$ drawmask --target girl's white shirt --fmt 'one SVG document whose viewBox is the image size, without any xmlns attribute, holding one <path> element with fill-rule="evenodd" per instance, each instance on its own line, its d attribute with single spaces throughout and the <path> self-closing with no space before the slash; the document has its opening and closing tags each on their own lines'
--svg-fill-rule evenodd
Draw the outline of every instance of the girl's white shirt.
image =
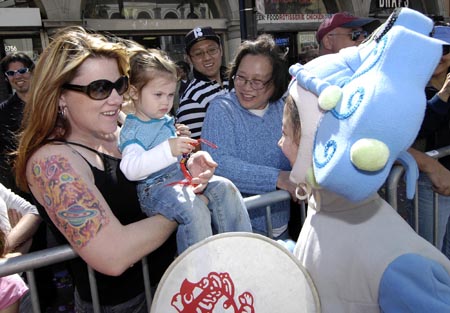
<svg viewBox="0 0 450 313">
<path fill-rule="evenodd" d="M 7 235 L 11 230 L 11 225 L 8 216 L 8 209 L 14 209 L 23 215 L 28 214 L 32 214 L 39 215 L 36 207 L 23 198 L 4 186 L 3 184 L 0 184 L 0 227 Z"/>
<path fill-rule="evenodd" d="M 122 152 L 122 158 L 120 164 L 120 169 L 129 180 L 133 181 L 137 181 L 145 179 L 150 175 L 176 162 L 178 157 L 174 157 L 171 152 L 169 141 L 167 140 L 147 151 L 143 147 L 138 144 L 130 144 L 126 146 Z"/>
</svg>

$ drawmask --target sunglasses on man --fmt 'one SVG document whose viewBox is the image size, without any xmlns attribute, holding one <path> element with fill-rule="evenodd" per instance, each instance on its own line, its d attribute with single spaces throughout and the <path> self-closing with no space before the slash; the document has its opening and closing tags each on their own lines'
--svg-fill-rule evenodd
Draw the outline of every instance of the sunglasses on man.
<svg viewBox="0 0 450 313">
<path fill-rule="evenodd" d="M 5 72 L 5 76 L 8 77 L 12 77 L 16 75 L 16 74 L 20 74 L 23 75 L 29 72 L 30 72 L 30 68 L 24 67 L 19 69 L 14 71 L 15 70 L 9 70 Z"/>
<path fill-rule="evenodd" d="M 62 85 L 63 89 L 75 91 L 84 93 L 92 99 L 95 100 L 103 100 L 107 98 L 111 95 L 113 89 L 115 89 L 119 95 L 124 94 L 128 89 L 128 76 L 121 76 L 116 82 L 112 82 L 108 80 L 100 80 L 94 81 L 89 84 L 84 86 L 71 84 L 66 84 Z"/>
<path fill-rule="evenodd" d="M 329 34 L 327 35 L 334 36 L 346 36 L 350 35 L 352 41 L 356 41 L 362 36 L 365 38 L 369 37 L 368 36 L 368 32 L 363 30 L 356 30 L 349 33 L 342 34 L 334 33 Z"/>
</svg>

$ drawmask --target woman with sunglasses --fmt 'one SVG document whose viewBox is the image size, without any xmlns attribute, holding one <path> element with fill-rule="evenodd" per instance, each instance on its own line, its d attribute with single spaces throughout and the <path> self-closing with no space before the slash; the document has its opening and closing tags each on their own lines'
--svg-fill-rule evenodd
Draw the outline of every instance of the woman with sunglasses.
<svg viewBox="0 0 450 313">
<path fill-rule="evenodd" d="M 199 144 L 198 140 L 189 138 L 190 131 L 183 133 L 183 128 L 174 126 L 174 118 L 168 115 L 172 108 L 176 91 L 177 79 L 176 65 L 162 51 L 142 49 L 132 56 L 130 62 L 130 99 L 136 112 L 127 116 L 121 130 L 119 148 L 123 156 L 120 168 L 128 179 L 137 181 L 138 195 L 142 210 L 149 216 L 160 214 L 178 223 L 177 236 L 178 255 L 192 245 L 212 235 L 214 230 L 219 233 L 236 231 L 251 232 L 251 226 L 244 202 L 235 186 L 229 180 L 214 175 L 207 187 L 198 193 L 198 187 L 191 183 L 191 176 L 184 166 L 191 151 Z"/>
<path fill-rule="evenodd" d="M 290 167 L 288 159 L 284 156 L 277 144 L 282 132 L 283 95 L 286 91 L 289 79 L 285 57 L 281 52 L 270 35 L 261 35 L 256 40 L 243 42 L 239 48 L 229 70 L 229 78 L 231 91 L 227 94 L 218 96 L 211 101 L 206 116 L 202 130 L 202 137 L 218 145 L 216 150 L 202 143 L 202 150 L 208 151 L 219 164 L 216 173 L 231 180 L 238 188 L 244 197 L 270 192 L 279 189 L 288 190 L 293 196 L 295 187 L 289 180 Z M 290 200 L 277 203 L 271 206 L 273 233 L 267 228 L 266 209 L 262 207 L 249 211 L 253 231 L 277 239 L 288 239 L 288 223 L 290 215 Z"/>
<path fill-rule="evenodd" d="M 100 303 L 105 312 L 148 312 L 145 299 L 142 267 L 138 263 L 142 258 L 162 245 L 176 228 L 176 223 L 160 215 L 147 218 L 141 212 L 136 192 L 136 185 L 125 178 L 119 168 L 121 156 L 117 146 L 119 131 L 117 119 L 128 84 L 129 58 L 125 46 L 115 40 L 111 42 L 99 34 L 89 33 L 80 27 L 70 27 L 61 31 L 43 52 L 37 65 L 24 115 L 24 130 L 20 139 L 16 161 L 16 177 L 20 187 L 31 192 L 37 203 L 40 214 L 50 225 L 60 243 L 69 243 L 81 258 L 76 258 L 69 263 L 75 286 L 75 307 L 77 312 L 92 312 L 93 308 L 86 264 L 94 268 Z M 188 160 L 187 167 L 193 177 L 192 182 L 200 185 L 199 190 L 206 186 L 214 171 L 215 164 L 205 152 L 195 154 Z M 150 255 L 150 271 L 157 270 L 150 282 L 155 283 L 174 256 L 175 250 L 169 246 L 166 251 Z"/>
</svg>

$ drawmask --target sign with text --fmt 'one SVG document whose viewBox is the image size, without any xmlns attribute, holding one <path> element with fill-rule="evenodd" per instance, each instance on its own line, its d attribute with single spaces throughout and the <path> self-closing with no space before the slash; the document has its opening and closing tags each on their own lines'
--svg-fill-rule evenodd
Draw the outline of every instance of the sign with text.
<svg viewBox="0 0 450 313">
<path fill-rule="evenodd" d="M 322 0 L 264 0 L 264 10 L 265 14 L 257 14 L 258 23 L 300 23 L 321 22 L 326 17 L 327 11 Z"/>
<path fill-rule="evenodd" d="M 409 7 L 409 0 L 376 0 L 377 2 L 377 6 L 378 8 L 389 9 L 393 9 L 401 7 Z"/>
<path fill-rule="evenodd" d="M 257 21 L 260 23 L 303 23 L 318 22 L 322 22 L 327 16 L 327 14 L 290 14 L 285 13 L 281 14 L 267 14 L 263 15 L 257 14 Z"/>
</svg>

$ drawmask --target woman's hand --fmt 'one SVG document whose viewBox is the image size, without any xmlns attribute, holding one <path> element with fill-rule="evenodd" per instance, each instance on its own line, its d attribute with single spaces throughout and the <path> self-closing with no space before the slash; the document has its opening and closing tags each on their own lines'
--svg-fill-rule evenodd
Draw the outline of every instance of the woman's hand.
<svg viewBox="0 0 450 313">
<path fill-rule="evenodd" d="M 296 184 L 290 181 L 289 177 L 290 175 L 290 171 L 280 171 L 277 182 L 277 188 L 288 191 L 290 194 L 293 201 L 297 201 L 296 192 Z"/>
<path fill-rule="evenodd" d="M 218 164 L 213 160 L 210 154 L 205 151 L 198 151 L 192 155 L 189 159 L 187 163 L 187 168 L 192 176 L 192 184 L 195 184 L 194 191 L 196 193 L 202 193 L 206 187 L 209 181 L 214 174 L 216 168 Z"/>
</svg>

